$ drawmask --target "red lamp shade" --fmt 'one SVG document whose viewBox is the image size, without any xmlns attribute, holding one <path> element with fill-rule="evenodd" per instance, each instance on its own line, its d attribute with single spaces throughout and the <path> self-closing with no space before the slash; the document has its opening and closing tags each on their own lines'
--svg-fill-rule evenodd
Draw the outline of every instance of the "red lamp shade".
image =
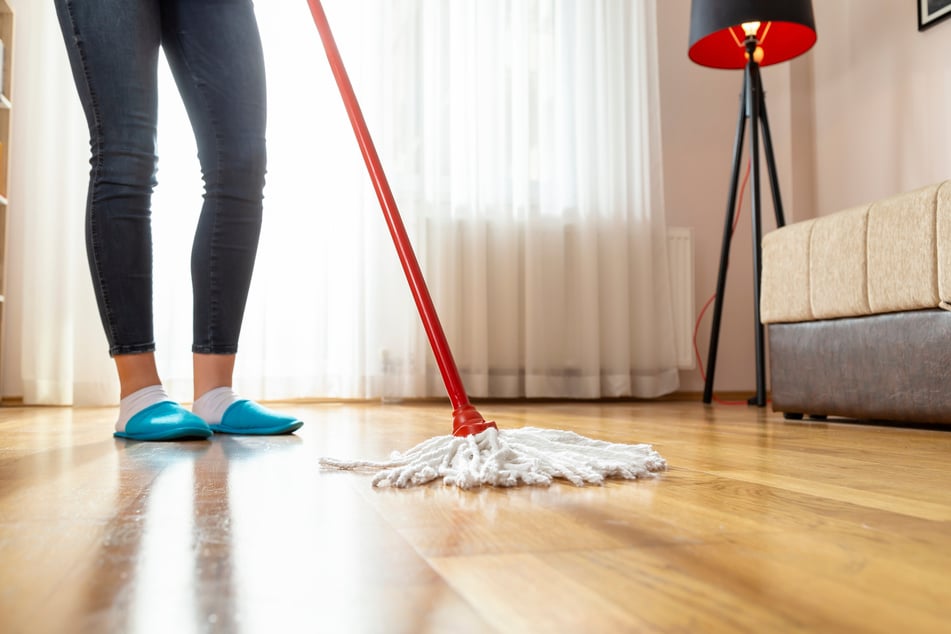
<svg viewBox="0 0 951 634">
<path fill-rule="evenodd" d="M 811 0 L 693 0 L 691 9 L 690 45 L 688 54 L 691 60 L 700 65 L 728 69 L 743 69 L 747 62 L 745 45 L 746 33 L 741 25 L 745 23 L 760 22 L 755 35 L 764 53 L 759 65 L 765 66 L 789 60 L 809 50 L 817 39 Z"/>
</svg>

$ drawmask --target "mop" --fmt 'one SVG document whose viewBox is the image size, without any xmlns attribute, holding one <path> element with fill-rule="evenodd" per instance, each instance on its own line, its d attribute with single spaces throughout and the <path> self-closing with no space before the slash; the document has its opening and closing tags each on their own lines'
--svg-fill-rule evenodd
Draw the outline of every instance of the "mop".
<svg viewBox="0 0 951 634">
<path fill-rule="evenodd" d="M 421 485 L 440 478 L 445 484 L 467 489 L 487 485 L 506 487 L 522 485 L 547 485 L 560 478 L 578 486 L 603 483 L 606 478 L 635 479 L 666 469 L 666 461 L 648 444 L 627 445 L 586 438 L 573 432 L 529 427 L 500 431 L 494 422 L 485 420 L 469 401 L 409 239 L 320 0 L 307 0 L 368 171 L 453 408 L 452 434 L 432 438 L 405 452 L 395 452 L 386 461 L 320 459 L 320 465 L 325 468 L 378 471 L 371 482 L 375 486 L 407 487 Z"/>
</svg>

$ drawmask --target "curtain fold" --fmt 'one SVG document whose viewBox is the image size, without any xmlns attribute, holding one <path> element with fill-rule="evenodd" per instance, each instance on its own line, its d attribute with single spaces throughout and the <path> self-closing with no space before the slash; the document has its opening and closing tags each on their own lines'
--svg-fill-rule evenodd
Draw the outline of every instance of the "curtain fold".
<svg viewBox="0 0 951 634">
<path fill-rule="evenodd" d="M 417 35 L 394 41 L 381 74 L 393 98 L 385 127 L 394 131 L 393 145 L 401 150 L 388 158 L 401 174 L 399 198 L 424 224 L 423 259 L 467 388 L 475 395 L 546 397 L 658 396 L 677 388 L 662 189 L 653 5 L 649 2 L 542 0 L 488 2 L 392 2 L 403 30 Z"/>
<path fill-rule="evenodd" d="M 12 94 L 13 103 L 10 176 L 10 204 L 7 229 L 6 296 L 4 304 L 4 395 L 22 396 L 26 404 L 89 404 L 114 401 L 119 391 L 98 317 L 84 249 L 83 212 L 89 168 L 86 124 L 73 85 L 52 2 L 18 2 L 16 9 L 16 50 Z"/>
<path fill-rule="evenodd" d="M 325 6 L 465 384 L 471 396 L 577 398 L 662 395 L 678 388 L 663 206 L 653 0 L 327 0 Z M 256 4 L 265 47 L 269 90 L 269 155 L 264 228 L 238 354 L 236 390 L 258 399 L 444 397 L 445 392 L 305 2 Z M 43 194 L 40 176 L 23 178 L 41 213 L 23 219 L 23 285 L 31 291 L 22 304 L 22 372 L 25 401 L 33 403 L 112 403 L 119 396 L 94 307 L 81 241 L 87 148 L 72 128 L 67 143 L 34 148 L 36 165 L 54 162 L 65 183 L 57 192 Z M 201 185 L 193 138 L 169 74 L 163 68 L 159 131 L 159 182 L 153 206 L 156 335 L 161 376 L 175 399 L 191 400 L 191 291 L 188 268 L 191 240 L 200 205 Z M 29 123 L 31 132 L 45 127 L 50 140 L 78 111 L 54 19 L 44 23 L 47 73 L 42 80 L 43 98 L 59 105 Z"/>
</svg>

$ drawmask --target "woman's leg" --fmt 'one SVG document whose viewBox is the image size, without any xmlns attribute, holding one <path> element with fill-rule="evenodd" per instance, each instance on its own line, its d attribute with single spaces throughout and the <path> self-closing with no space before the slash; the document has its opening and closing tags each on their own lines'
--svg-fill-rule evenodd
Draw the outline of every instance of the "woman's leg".
<svg viewBox="0 0 951 634">
<path fill-rule="evenodd" d="M 150 207 L 156 164 L 155 147 L 157 108 L 156 66 L 161 34 L 157 0 L 99 0 L 95 3 L 76 0 L 56 0 L 56 7 L 79 96 L 90 128 L 91 169 L 86 211 L 86 239 L 88 260 L 100 314 L 112 356 L 154 351 L 152 312 L 152 254 Z"/>
<path fill-rule="evenodd" d="M 296 418 L 277 415 L 238 397 L 231 389 L 237 346 L 256 255 L 262 220 L 262 205 L 266 163 L 266 91 L 263 54 L 252 0 L 165 0 L 162 10 L 162 44 L 194 129 L 205 186 L 205 197 L 192 250 L 192 271 L 194 314 L 193 356 L 195 399 L 193 409 L 217 431 L 237 433 L 285 433 L 301 426 Z"/>
<path fill-rule="evenodd" d="M 205 197 L 193 245 L 192 266 L 194 325 L 193 354 L 235 355 L 252 273 L 262 221 L 262 205 L 266 160 L 266 96 L 263 55 L 251 0 L 165 0 L 162 5 L 162 44 L 194 129 L 205 187 Z"/>
<path fill-rule="evenodd" d="M 159 0 L 54 0 L 78 93 L 90 130 L 91 170 L 86 209 L 86 239 L 88 260 L 100 315 L 119 378 L 121 399 L 116 435 L 145 440 L 211 435 L 210 429 L 199 419 L 169 400 L 159 380 L 154 358 L 152 303 L 152 247 L 150 217 L 151 192 L 155 184 L 156 159 L 155 152 L 157 109 L 157 60 L 161 37 Z"/>
</svg>

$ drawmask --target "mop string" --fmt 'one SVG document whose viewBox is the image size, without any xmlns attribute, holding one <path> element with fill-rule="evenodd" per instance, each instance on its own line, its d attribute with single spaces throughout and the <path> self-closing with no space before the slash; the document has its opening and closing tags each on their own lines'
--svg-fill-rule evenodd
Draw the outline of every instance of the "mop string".
<svg viewBox="0 0 951 634">
<path fill-rule="evenodd" d="M 649 476 L 666 468 L 666 461 L 648 445 L 624 445 L 602 441 L 592 441 L 576 433 L 528 428 L 505 431 L 491 429 L 480 434 L 463 437 L 441 436 L 424 442 L 387 463 L 366 461 L 343 463 L 339 461 L 321 460 L 323 466 L 350 468 L 357 465 L 384 468 L 373 479 L 373 485 L 401 487 L 422 484 L 441 477 L 444 483 L 468 489 L 487 483 L 503 486 L 550 484 L 554 478 L 561 478 L 577 486 L 587 484 L 602 484 L 607 477 L 630 479 Z"/>
</svg>

